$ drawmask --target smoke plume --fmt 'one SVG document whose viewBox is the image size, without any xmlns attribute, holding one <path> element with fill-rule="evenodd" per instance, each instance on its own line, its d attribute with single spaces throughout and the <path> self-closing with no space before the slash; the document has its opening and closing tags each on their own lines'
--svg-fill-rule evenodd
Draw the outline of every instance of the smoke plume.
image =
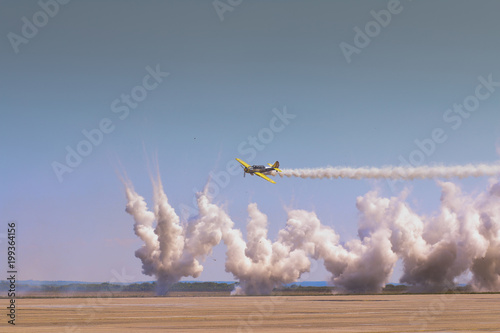
<svg viewBox="0 0 500 333">
<path fill-rule="evenodd" d="M 475 197 L 463 195 L 459 187 L 451 182 L 438 182 L 442 189 L 441 205 L 439 213 L 428 216 L 421 216 L 414 212 L 404 200 L 404 197 L 380 198 L 375 191 L 357 199 L 357 206 L 361 214 L 359 233 L 361 237 L 379 230 L 390 230 L 389 239 L 392 245 L 392 251 L 404 262 L 404 273 L 399 282 L 411 285 L 415 291 L 440 291 L 453 286 L 455 279 L 469 271 L 473 277 L 471 282 L 475 290 L 500 290 L 500 243 L 500 200 L 499 183 L 492 185 L 488 191 Z"/>
<path fill-rule="evenodd" d="M 500 164 L 480 164 L 476 165 L 468 164 L 470 165 L 448 166 L 440 166 L 398 167 L 390 166 L 379 168 L 370 168 L 364 167 L 360 168 L 342 167 L 336 167 L 292 169 L 282 169 L 282 172 L 271 172 L 272 176 L 278 174 L 282 177 L 317 178 L 321 179 L 325 178 L 334 179 L 340 178 L 357 179 L 367 178 L 380 179 L 400 179 L 407 180 L 418 179 L 441 178 L 447 179 L 452 178 L 479 177 L 484 176 L 495 176 L 500 174 Z"/>
<path fill-rule="evenodd" d="M 440 181 L 436 182 L 442 191 L 440 210 L 429 215 L 418 215 L 407 202 L 407 190 L 396 197 L 383 197 L 375 190 L 357 198 L 356 205 L 359 213 L 357 238 L 342 242 L 333 227 L 321 222 L 315 213 L 299 209 L 289 210 L 285 225 L 273 242 L 268 236 L 268 218 L 254 202 L 248 205 L 247 237 L 246 241 L 223 207 L 212 202 L 206 191 L 197 194 L 198 216 L 183 223 L 170 205 L 159 176 L 153 183 L 153 209 L 149 210 L 143 197 L 137 194 L 129 181 L 124 182 L 127 201 L 126 211 L 134 217 L 134 232 L 145 244 L 134 253 L 142 262 L 143 273 L 157 278 L 158 294 L 165 295 L 171 285 L 184 277 L 198 277 L 203 270 L 202 263 L 216 245 L 223 241 L 227 248 L 225 268 L 240 283 L 232 294 L 270 294 L 274 288 L 298 281 L 304 272 L 309 272 L 312 260 L 323 261 L 326 269 L 331 275 L 330 282 L 340 292 L 380 292 L 390 279 L 398 258 L 403 262 L 403 273 L 399 282 L 410 285 L 413 291 L 441 291 L 453 286 L 459 277 L 471 276 L 470 284 L 476 291 L 500 291 L 500 182 L 491 182 L 487 191 L 474 196 L 464 194 L 455 183 Z M 468 167 L 456 167 L 463 172 Z"/>
<path fill-rule="evenodd" d="M 245 242 L 239 230 L 230 230 L 224 237 L 224 242 L 227 247 L 227 253 L 226 270 L 232 273 L 239 283 L 233 294 L 244 294 L 248 295 L 261 294 L 270 294 L 273 289 L 288 283 L 296 282 L 304 272 L 308 272 L 310 267 L 310 260 L 306 251 L 296 247 L 293 241 L 284 237 L 279 237 L 277 241 L 271 242 L 267 237 L 267 216 L 258 210 L 257 206 L 254 202 L 248 206 L 249 219 L 247 226 L 247 242 Z"/>
<path fill-rule="evenodd" d="M 137 235 L 145 244 L 135 252 L 136 257 L 140 259 L 142 263 L 143 273 L 157 278 L 157 294 L 162 295 L 167 293 L 171 285 L 177 282 L 183 277 L 198 277 L 204 269 L 200 263 L 222 239 L 222 231 L 232 227 L 232 222 L 219 207 L 210 204 L 206 192 L 198 193 L 199 216 L 188 224 L 181 225 L 179 217 L 169 202 L 159 178 L 153 182 L 154 194 L 154 212 L 149 211 L 143 197 L 135 192 L 130 182 L 125 182 L 127 202 L 126 210 L 135 219 L 134 230 Z"/>
</svg>

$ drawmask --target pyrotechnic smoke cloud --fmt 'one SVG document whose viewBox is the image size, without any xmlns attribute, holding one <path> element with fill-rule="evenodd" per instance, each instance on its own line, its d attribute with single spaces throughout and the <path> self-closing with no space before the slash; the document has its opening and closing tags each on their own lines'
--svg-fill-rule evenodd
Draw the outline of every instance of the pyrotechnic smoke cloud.
<svg viewBox="0 0 500 333">
<path fill-rule="evenodd" d="M 136 251 L 136 256 L 142 261 L 144 274 L 157 277 L 158 294 L 163 295 L 167 293 L 170 286 L 184 277 L 191 276 L 195 278 L 204 270 L 199 261 L 205 258 L 222 239 L 227 247 L 226 270 L 234 275 L 241 283 L 233 294 L 269 294 L 275 287 L 297 281 L 302 273 L 309 270 L 310 262 L 307 253 L 301 249 L 295 249 L 281 240 L 271 243 L 267 238 L 267 216 L 259 211 L 256 204 L 250 204 L 248 208 L 250 218 L 247 228 L 249 242 L 245 242 L 240 231 L 233 228 L 234 224 L 222 208 L 212 203 L 205 192 L 198 194 L 199 216 L 183 226 L 174 210 L 169 203 L 159 179 L 154 183 L 154 213 L 148 210 L 145 200 L 135 192 L 130 182 L 125 182 L 128 201 L 126 211 L 134 217 L 135 223 L 134 227 L 135 233 L 146 243 Z M 156 220 L 156 227 L 152 226 Z"/>
<path fill-rule="evenodd" d="M 461 166 L 440 166 L 398 167 L 390 166 L 379 168 L 366 168 L 336 167 L 292 169 L 283 169 L 280 173 L 272 172 L 272 176 L 278 174 L 282 177 L 317 178 L 321 179 L 326 178 L 334 179 L 339 178 L 360 179 L 364 178 L 385 179 L 402 179 L 406 180 L 417 179 L 442 178 L 461 178 L 470 177 L 493 176 L 500 174 L 500 164 L 482 164 L 474 165 L 470 164 Z"/>
<path fill-rule="evenodd" d="M 415 291 L 439 291 L 453 286 L 457 278 L 467 273 L 472 276 L 471 285 L 477 291 L 500 291 L 500 183 L 492 182 L 486 192 L 475 197 L 464 195 L 458 186 L 450 182 L 437 182 L 442 190 L 441 205 L 438 212 L 427 216 L 417 215 L 406 202 L 406 191 L 398 197 L 384 198 L 374 191 L 357 198 L 356 206 L 359 211 L 358 238 L 342 243 L 334 229 L 321 223 L 315 213 L 302 210 L 289 210 L 285 227 L 279 231 L 276 241 L 269 240 L 267 233 L 267 216 L 260 211 L 255 203 L 248 205 L 247 242 L 223 208 L 211 202 L 205 191 L 198 194 L 199 216 L 183 224 L 169 203 L 159 178 L 153 181 L 154 195 L 154 210 L 148 210 L 145 200 L 135 192 L 130 182 L 124 182 L 128 202 L 126 210 L 135 219 L 134 232 L 145 242 L 135 255 L 142 261 L 143 273 L 158 278 L 158 294 L 165 294 L 170 286 L 183 277 L 198 277 L 203 269 L 201 263 L 217 244 L 223 241 L 227 248 L 225 268 L 240 282 L 233 294 L 269 294 L 277 286 L 298 281 L 303 273 L 309 271 L 312 260 L 323 260 L 325 267 L 331 274 L 331 282 L 340 292 L 379 292 L 389 280 L 399 257 L 404 265 L 401 282 L 411 285 Z M 480 171 L 467 171 L 467 175 L 479 175 L 491 169 Z M 455 167 L 463 171 L 468 167 Z"/>
<path fill-rule="evenodd" d="M 247 234 L 248 242 L 244 241 L 240 230 L 230 230 L 224 237 L 224 241 L 227 246 L 227 253 L 226 270 L 234 275 L 241 283 L 232 294 L 270 294 L 273 289 L 287 283 L 297 282 L 302 273 L 309 271 L 310 263 L 307 252 L 296 247 L 294 243 L 281 236 L 275 243 L 267 239 L 267 216 L 259 211 L 256 204 L 248 205 L 249 220 L 247 226 Z"/>
<path fill-rule="evenodd" d="M 380 198 L 375 191 L 357 199 L 357 206 L 361 213 L 359 232 L 361 238 L 376 231 L 384 229 L 390 230 L 389 239 L 392 245 L 392 251 L 403 260 L 404 272 L 400 282 L 412 285 L 419 291 L 439 291 L 453 285 L 455 279 L 468 271 L 473 274 L 472 285 L 477 290 L 500 290 L 500 217 L 500 183 L 493 184 L 488 191 L 476 197 L 464 196 L 455 184 L 448 182 L 438 182 L 442 189 L 441 206 L 438 214 L 427 216 L 419 216 L 404 202 L 404 198 Z"/>
<path fill-rule="evenodd" d="M 199 261 L 204 259 L 220 241 L 222 237 L 222 231 L 232 227 L 232 223 L 225 213 L 217 215 L 223 211 L 218 207 L 210 204 L 205 192 L 198 194 L 198 203 L 200 215 L 187 225 L 181 225 L 179 217 L 169 203 L 161 182 L 159 178 L 153 182 L 154 192 L 154 212 L 149 211 L 144 198 L 135 192 L 130 182 L 125 182 L 125 189 L 128 202 L 125 210 L 135 219 L 134 232 L 144 241 L 144 245 L 134 253 L 142 261 L 143 273 L 157 278 L 157 293 L 161 295 L 166 293 L 171 285 L 184 277 L 190 276 L 195 278 L 199 276 L 203 269 Z"/>
</svg>

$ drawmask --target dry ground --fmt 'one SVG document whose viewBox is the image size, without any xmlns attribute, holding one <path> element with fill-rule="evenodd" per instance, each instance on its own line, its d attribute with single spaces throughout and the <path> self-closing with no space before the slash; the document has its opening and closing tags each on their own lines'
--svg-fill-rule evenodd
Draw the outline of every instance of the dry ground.
<svg viewBox="0 0 500 333">
<path fill-rule="evenodd" d="M 18 299 L 15 330 L 8 324 L 5 314 L 0 326 L 0 331 L 5 332 L 207 332 L 396 332 L 441 331 L 449 332 L 492 331 L 500 332 L 500 294 L 453 294 L 435 295 L 389 295 L 303 296 L 239 297 L 155 297 L 133 298 L 34 298 Z M 1 303 L 6 303 L 7 299 L 1 299 Z"/>
</svg>

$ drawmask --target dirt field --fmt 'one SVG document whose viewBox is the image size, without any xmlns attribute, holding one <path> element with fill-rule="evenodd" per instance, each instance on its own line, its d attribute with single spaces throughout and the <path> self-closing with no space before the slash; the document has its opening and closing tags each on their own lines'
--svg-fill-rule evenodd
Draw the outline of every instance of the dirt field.
<svg viewBox="0 0 500 333">
<path fill-rule="evenodd" d="M 15 331 L 7 322 L 5 315 L 0 327 L 1 332 L 161 332 L 325 332 L 329 331 L 348 332 L 407 332 L 430 331 L 500 331 L 500 294 L 450 294 L 446 295 L 367 295 L 345 296 L 284 296 L 262 297 L 156 297 L 134 298 L 52 298 L 18 299 Z"/>
</svg>

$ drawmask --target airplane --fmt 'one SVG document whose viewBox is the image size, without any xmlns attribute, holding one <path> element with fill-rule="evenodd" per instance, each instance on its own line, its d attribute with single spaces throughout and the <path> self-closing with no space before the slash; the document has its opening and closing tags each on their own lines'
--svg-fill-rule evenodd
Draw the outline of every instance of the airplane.
<svg viewBox="0 0 500 333">
<path fill-rule="evenodd" d="M 245 176 L 246 172 L 252 175 L 256 175 L 270 182 L 275 184 L 276 182 L 271 179 L 264 174 L 273 171 L 283 172 L 279 169 L 279 162 L 277 161 L 272 165 L 268 163 L 269 167 L 267 167 L 263 165 L 253 165 L 251 166 L 242 160 L 238 158 L 236 158 L 237 161 L 242 164 L 244 171 L 243 175 Z"/>
</svg>

